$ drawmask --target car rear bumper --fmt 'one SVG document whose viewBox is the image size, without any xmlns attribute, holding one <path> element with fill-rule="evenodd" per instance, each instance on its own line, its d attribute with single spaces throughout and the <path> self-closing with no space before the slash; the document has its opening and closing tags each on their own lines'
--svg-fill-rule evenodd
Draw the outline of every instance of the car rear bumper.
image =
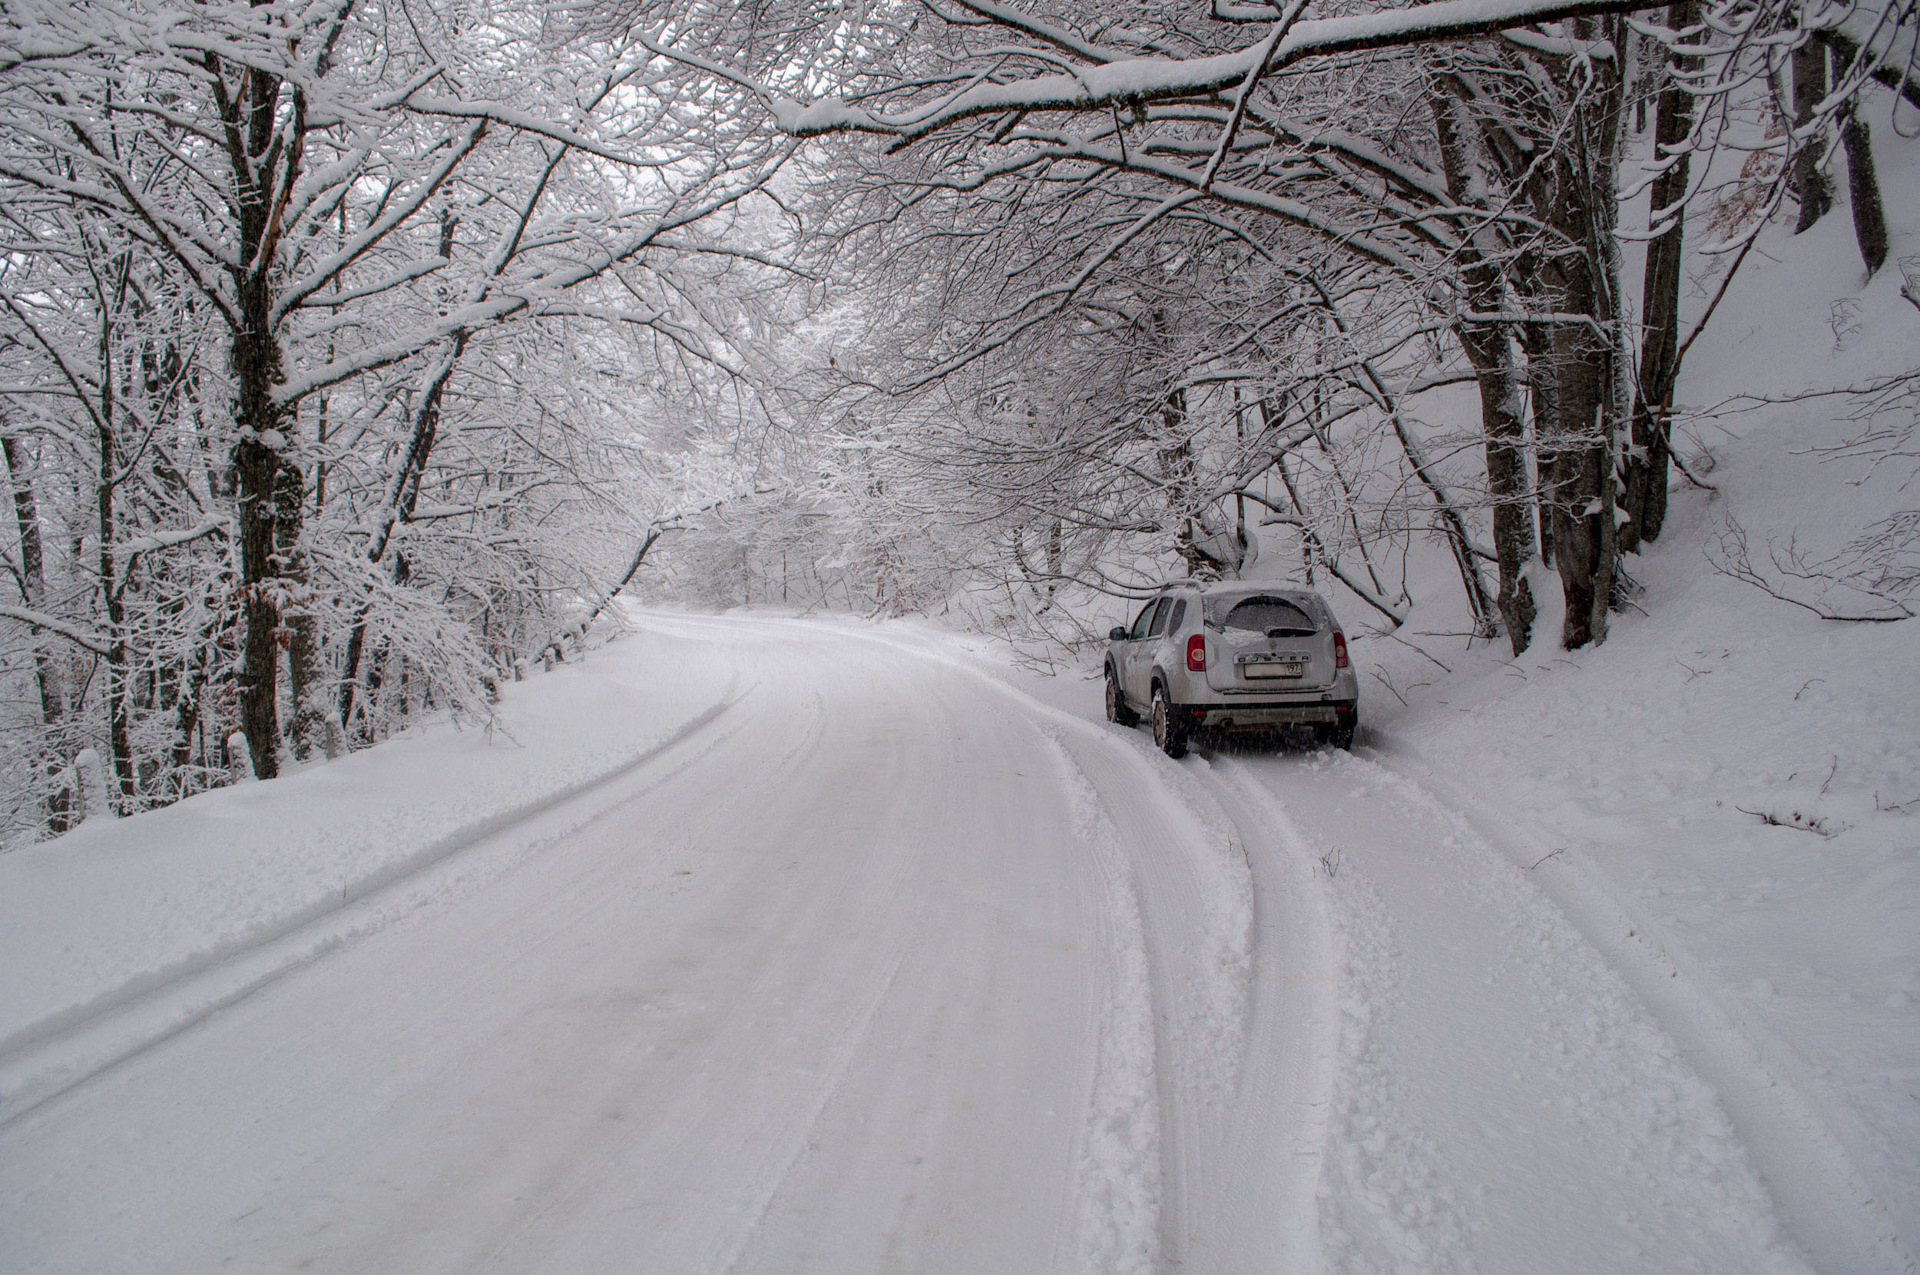
<svg viewBox="0 0 1920 1275">
<path fill-rule="evenodd" d="M 1188 729 L 1261 730 L 1296 724 L 1352 725 L 1357 719 L 1357 701 L 1331 701 L 1280 703 L 1236 703 L 1220 705 L 1186 705 L 1177 710 L 1186 716 Z"/>
</svg>

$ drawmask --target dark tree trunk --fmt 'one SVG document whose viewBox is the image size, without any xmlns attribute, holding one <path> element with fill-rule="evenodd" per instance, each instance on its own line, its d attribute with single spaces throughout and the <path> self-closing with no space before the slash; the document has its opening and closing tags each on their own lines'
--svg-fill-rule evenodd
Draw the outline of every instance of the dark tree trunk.
<svg viewBox="0 0 1920 1275">
<path fill-rule="evenodd" d="M 275 514 L 274 486 L 278 475 L 279 455 L 276 449 L 248 436 L 234 448 L 234 465 L 238 487 L 237 516 L 242 576 L 244 625 L 240 669 L 236 679 L 239 693 L 241 727 L 247 737 L 252 768 L 257 779 L 276 777 L 279 735 L 277 693 L 279 637 L 278 585 L 273 560 Z"/>
<path fill-rule="evenodd" d="M 303 537 L 305 486 L 301 469 L 283 459 L 276 488 L 276 518 L 275 527 L 278 574 L 286 582 L 282 592 L 290 602 L 284 618 L 291 713 L 289 728 L 291 752 L 304 761 L 316 746 L 323 746 L 326 710 L 320 706 L 318 680 L 320 675 L 317 626 L 311 609 L 309 564 Z"/>
<path fill-rule="evenodd" d="M 1619 79 L 1613 67 L 1590 63 L 1591 82 L 1568 86 L 1581 92 L 1568 127 L 1568 145 L 1555 166 L 1557 180 L 1546 218 L 1568 249 L 1550 256 L 1542 274 L 1555 309 L 1590 321 L 1553 323 L 1551 347 L 1556 393 L 1551 456 L 1542 482 L 1566 609 L 1562 638 L 1566 650 L 1604 641 L 1614 579 L 1614 349 L 1609 336 L 1617 316 L 1607 268 L 1614 213 L 1614 170 L 1621 99 Z M 1607 33 L 1591 20 L 1576 20 L 1575 27 L 1586 38 Z"/>
<path fill-rule="evenodd" d="M 1470 336 L 1462 334 L 1463 345 L 1480 346 L 1468 355 L 1475 365 L 1481 400 L 1489 497 L 1492 501 L 1493 540 L 1498 572 L 1497 605 L 1514 654 L 1518 655 L 1530 646 L 1537 607 L 1524 570 L 1537 553 L 1527 469 L 1519 374 L 1512 361 L 1510 344 L 1503 332 L 1494 335 L 1499 350 L 1489 350 L 1486 328 Z"/>
<path fill-rule="evenodd" d="M 1677 206 L 1687 193 L 1690 160 L 1684 152 L 1672 166 L 1656 178 L 1651 189 L 1651 218 L 1670 220 L 1669 230 L 1648 244 L 1644 276 L 1640 372 L 1623 483 L 1623 507 L 1628 517 L 1620 529 L 1620 551 L 1631 552 L 1661 535 L 1667 508 L 1667 487 L 1670 464 L 1670 412 L 1678 373 L 1679 306 L 1684 242 L 1684 209 Z M 1656 112 L 1656 145 L 1666 154 L 1683 144 L 1692 127 L 1692 97 L 1669 77 L 1660 92 Z M 1668 9 L 1667 23 L 1672 30 L 1685 30 L 1697 21 L 1698 0 L 1676 0 Z"/>
<path fill-rule="evenodd" d="M 14 486 L 13 499 L 21 567 L 20 581 L 23 603 L 32 610 L 42 610 L 45 598 L 44 554 L 36 501 L 17 441 L 9 435 L 0 437 L 0 446 Z M 62 767 L 55 730 L 66 714 L 65 687 L 59 664 L 43 649 L 36 647 L 34 658 L 36 682 L 43 726 L 47 728 L 48 743 L 43 747 L 49 776 Z M 67 830 L 70 799 L 65 791 L 50 792 L 47 801 L 48 832 L 57 835 Z"/>
<path fill-rule="evenodd" d="M 1805 231 L 1827 214 L 1832 204 L 1831 186 L 1821 166 L 1825 156 L 1825 146 L 1817 139 L 1808 139 L 1794 153 L 1791 183 L 1800 205 L 1795 234 Z M 1794 122 L 1796 128 L 1805 127 L 1812 119 L 1816 106 L 1827 94 L 1826 46 L 1816 41 L 1809 40 L 1792 54 Z"/>
<path fill-rule="evenodd" d="M 1187 422 L 1187 412 L 1184 390 L 1174 389 L 1160 408 L 1165 434 L 1158 454 L 1162 475 L 1167 485 L 1168 521 L 1175 526 L 1175 550 L 1185 562 L 1189 576 L 1211 577 L 1221 575 L 1224 565 L 1197 541 L 1194 513 L 1195 489 L 1195 465 Z"/>
<path fill-rule="evenodd" d="M 118 407 L 112 341 L 113 321 L 103 299 L 98 356 L 101 374 L 96 422 L 98 465 L 95 489 L 98 585 L 107 620 L 109 643 L 106 655 L 105 692 L 110 750 L 114 777 L 121 796 L 129 799 L 136 793 L 131 744 L 131 714 L 127 648 L 121 587 L 114 555 L 117 529 L 114 472 L 118 464 L 114 433 Z"/>
<path fill-rule="evenodd" d="M 243 626 L 238 684 L 240 724 L 247 737 L 253 774 L 261 780 L 277 776 L 279 737 L 278 698 L 278 657 L 281 643 L 278 568 L 276 553 L 277 491 L 283 442 L 281 411 L 273 401 L 273 390 L 281 379 L 279 350 L 268 329 L 267 291 L 264 279 L 255 278 L 242 291 L 243 330 L 235 337 L 233 358 L 237 384 L 236 431 L 238 438 L 231 455 L 236 491 L 236 534 L 240 550 Z"/>
<path fill-rule="evenodd" d="M 1496 604 L 1514 654 L 1518 655 L 1530 645 L 1536 605 L 1523 571 L 1536 552 L 1527 469 L 1521 378 L 1506 325 L 1462 321 L 1455 332 L 1474 370 L 1480 393 L 1488 490 L 1492 508 L 1494 548 L 1498 573 Z M 1456 203 L 1467 204 L 1476 157 L 1469 149 L 1467 123 L 1458 117 L 1456 102 L 1443 91 L 1434 100 L 1434 115 L 1450 193 Z M 1478 313 L 1497 313 L 1505 308 L 1504 280 L 1497 266 L 1483 257 L 1470 235 L 1464 237 L 1459 259 L 1469 305 Z"/>
<path fill-rule="evenodd" d="M 369 546 L 369 561 L 379 563 L 392 541 L 394 528 L 409 521 L 417 504 L 420 486 L 435 444 L 444 392 L 469 338 L 464 331 L 457 333 L 443 354 L 415 410 L 407 451 L 389 486 L 386 508 L 381 513 L 382 523 Z M 339 715 L 342 726 L 349 724 L 364 654 L 369 611 L 363 605 L 349 638 L 340 675 Z M 395 583 L 403 583 L 404 557 L 395 566 Z M 443 227 L 443 250 L 450 252 L 446 237 L 452 233 Z"/>
<path fill-rule="evenodd" d="M 1557 552 L 1547 499 L 1552 460 L 1551 440 L 1558 429 L 1558 380 L 1554 365 L 1552 331 L 1548 325 L 1533 323 L 1525 325 L 1520 334 L 1527 361 L 1525 373 L 1531 405 L 1534 475 L 1532 508 L 1539 527 L 1540 550 L 1543 563 L 1550 567 L 1556 564 Z M 1537 278 L 1530 281 L 1529 296 L 1539 301 L 1543 295 Z"/>
<path fill-rule="evenodd" d="M 237 683 L 241 729 L 246 733 L 253 773 L 262 780 L 277 776 L 279 746 L 278 655 L 284 636 L 280 623 L 280 586 L 276 553 L 277 489 L 289 415 L 274 397 L 284 379 L 280 346 L 271 319 L 284 209 L 299 176 L 304 142 L 305 99 L 276 76 L 260 70 L 223 67 L 217 55 L 208 54 L 209 69 L 215 73 L 215 95 L 223 116 L 227 157 L 233 180 L 239 251 L 230 270 L 234 285 L 234 321 L 229 352 L 235 384 L 235 442 L 229 457 L 235 487 L 236 536 L 240 552 L 243 631 Z M 292 115 L 286 134 L 278 136 L 283 110 Z M 228 72 L 237 70 L 238 82 L 229 90 Z"/>
<path fill-rule="evenodd" d="M 1853 109 L 1848 108 L 1842 132 L 1842 138 L 1848 165 L 1850 203 L 1857 244 L 1870 277 L 1885 264 L 1889 249 L 1884 209 L 1877 178 L 1869 126 Z"/>
</svg>

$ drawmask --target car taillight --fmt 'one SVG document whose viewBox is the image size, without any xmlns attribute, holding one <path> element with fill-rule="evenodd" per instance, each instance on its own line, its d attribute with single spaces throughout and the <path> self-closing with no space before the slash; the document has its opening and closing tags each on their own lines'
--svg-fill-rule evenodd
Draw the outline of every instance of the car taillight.
<svg viewBox="0 0 1920 1275">
<path fill-rule="evenodd" d="M 1205 639 L 1203 634 L 1193 634 L 1188 641 L 1186 651 L 1187 666 L 1190 671 L 1201 672 L 1206 669 L 1206 656 Z"/>
<path fill-rule="evenodd" d="M 1333 635 L 1335 664 L 1338 669 L 1348 668 L 1350 664 L 1346 640 L 1343 633 L 1336 630 Z"/>
</svg>

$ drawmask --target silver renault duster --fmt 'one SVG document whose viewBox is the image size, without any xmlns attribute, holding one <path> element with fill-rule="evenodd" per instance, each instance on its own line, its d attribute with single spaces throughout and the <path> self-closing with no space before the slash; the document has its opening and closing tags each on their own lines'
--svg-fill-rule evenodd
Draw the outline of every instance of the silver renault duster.
<svg viewBox="0 0 1920 1275">
<path fill-rule="evenodd" d="M 1357 724 L 1357 680 L 1349 659 L 1345 637 L 1325 600 L 1313 592 L 1239 582 L 1175 581 L 1162 586 L 1128 626 L 1110 630 L 1105 672 L 1106 713 L 1110 721 L 1129 726 L 1148 716 L 1156 743 L 1171 757 L 1183 756 L 1192 733 L 1202 730 L 1266 731 L 1297 724 L 1310 725 L 1318 742 L 1350 749 Z"/>
</svg>

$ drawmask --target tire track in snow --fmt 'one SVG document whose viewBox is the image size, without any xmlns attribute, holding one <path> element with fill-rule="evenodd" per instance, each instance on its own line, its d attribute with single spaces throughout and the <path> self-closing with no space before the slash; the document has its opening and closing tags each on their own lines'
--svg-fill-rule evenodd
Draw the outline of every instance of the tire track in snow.
<svg viewBox="0 0 1920 1275">
<path fill-rule="evenodd" d="M 1322 1217 L 1329 1264 L 1337 1269 L 1804 1271 L 1735 1128 L 1644 1003 L 1525 872 L 1471 829 L 1463 817 L 1365 757 L 1321 754 L 1257 767 L 1258 782 L 1278 793 L 1317 842 L 1341 853 L 1334 884 L 1348 951 L 1349 985 Z"/>
<path fill-rule="evenodd" d="M 1082 1159 L 1074 1253 L 1076 1269 L 1092 1272 L 1138 1272 L 1154 1269 L 1161 1208 L 1161 1124 L 1155 1062 L 1154 1004 L 1140 904 L 1130 865 L 1119 848 L 1121 838 L 1093 785 L 1055 732 L 1042 728 L 1071 804 L 1076 830 L 1101 877 L 1106 903 L 1105 944 L 1110 980 L 1100 1017 L 1098 1059 L 1089 1100 L 1088 1127 Z"/>
<path fill-rule="evenodd" d="M 1209 1164 L 1221 1131 L 1234 1121 L 1233 1101 L 1247 1046 L 1253 889 L 1249 866 L 1229 820 L 1179 775 L 1173 763 L 1143 745 L 1136 733 L 1098 725 L 1043 703 L 940 648 L 876 632 L 836 627 L 834 633 L 956 671 L 1049 735 L 1092 796 L 1090 815 L 1110 830 L 1101 844 L 1114 847 L 1131 883 L 1140 921 L 1154 1044 L 1153 1073 L 1158 1105 L 1158 1230 L 1154 1264 L 1178 1266 L 1185 1261 L 1193 1210 L 1189 1194 L 1238 1190 L 1231 1175 L 1214 1175 Z M 803 621 L 755 618 L 756 623 L 821 631 Z"/>
<path fill-rule="evenodd" d="M 1622 977 L 1714 1090 L 1795 1237 L 1820 1271 L 1910 1275 L 1919 1268 L 1912 1224 L 1890 1216 L 1850 1150 L 1840 1124 L 1808 1097 L 1801 1065 L 1788 1047 L 1731 1011 L 1712 993 L 1713 980 L 1701 972 L 1689 955 L 1572 848 L 1546 862 L 1528 850 L 1546 841 L 1456 792 L 1414 753 L 1403 756 L 1383 753 L 1373 761 L 1412 798 L 1477 834 L 1516 867 L 1532 869 L 1530 879 Z"/>
<path fill-rule="evenodd" d="M 32 1039 L 0 1060 L 0 1129 L 9 1126 L 90 1079 L 166 1041 L 268 985 L 346 945 L 383 930 L 434 902 L 464 896 L 538 851 L 586 827 L 661 784 L 744 727 L 736 725 L 690 757 L 674 758 L 756 689 L 757 683 L 740 691 L 737 675 L 716 703 L 610 771 L 445 836 L 361 885 L 361 893 L 316 915 L 304 915 L 240 948 L 228 949 L 168 975 L 163 982 L 143 984 L 55 1035 Z M 606 805 L 594 802 L 664 757 L 680 763 L 636 792 L 616 794 Z"/>
<path fill-rule="evenodd" d="M 1219 1132 L 1220 1176 L 1229 1187 L 1209 1202 L 1213 1211 L 1197 1228 L 1192 1264 L 1198 1270 L 1237 1272 L 1266 1268 L 1313 1275 L 1324 1268 L 1318 1214 L 1340 1037 L 1339 993 L 1345 985 L 1345 942 L 1314 852 L 1285 809 L 1253 780 L 1244 766 L 1223 754 L 1202 756 L 1204 781 L 1238 831 L 1254 882 L 1252 989 L 1245 1063 L 1230 1118 Z"/>
<path fill-rule="evenodd" d="M 828 632 L 958 672 L 1050 738 L 1107 897 L 1109 963 L 1115 987 L 1102 1011 L 1100 1060 L 1090 1110 L 1080 1221 L 1069 1259 L 1094 1271 L 1179 1266 L 1232 1271 L 1272 1262 L 1274 1249 L 1245 1235 L 1275 1236 L 1287 1253 L 1314 1254 L 1313 1155 L 1320 1141 L 1313 1101 L 1287 1104 L 1278 1115 L 1259 1106 L 1273 1095 L 1272 1060 L 1249 1034 L 1257 1021 L 1253 970 L 1255 879 L 1241 825 L 1210 791 L 1131 732 L 1092 723 L 1047 705 L 936 646 L 839 625 Z M 754 616 L 711 621 L 695 616 L 676 626 L 692 637 L 742 624 L 819 636 L 822 626 L 792 619 Z M 1305 1163 L 1277 1193 L 1250 1185 L 1254 1167 L 1278 1145 Z M 1264 906 L 1289 929 L 1324 937 L 1326 929 L 1283 891 L 1269 895 Z M 1302 1033 L 1300 1047 L 1325 1070 L 1331 1066 L 1330 1026 L 1320 1023 Z M 1332 968 L 1323 937 L 1313 937 L 1316 972 Z M 1275 1216 L 1273 1201 L 1281 1195 L 1292 1209 L 1304 1195 L 1307 1209 Z M 1263 1029 L 1275 1034 L 1291 1026 L 1278 1009 Z"/>
<path fill-rule="evenodd" d="M 785 1130 L 760 1173 L 761 1178 L 752 1202 L 729 1244 L 703 1269 L 735 1272 L 793 1170 L 808 1147 L 815 1127 L 837 1094 L 848 1069 L 858 1055 L 878 1011 L 893 988 L 910 951 L 910 940 L 924 913 L 924 904 L 912 913 L 912 922 L 901 929 L 896 944 L 877 970 L 853 1017 L 842 1029 L 806 1110 Z"/>
</svg>

